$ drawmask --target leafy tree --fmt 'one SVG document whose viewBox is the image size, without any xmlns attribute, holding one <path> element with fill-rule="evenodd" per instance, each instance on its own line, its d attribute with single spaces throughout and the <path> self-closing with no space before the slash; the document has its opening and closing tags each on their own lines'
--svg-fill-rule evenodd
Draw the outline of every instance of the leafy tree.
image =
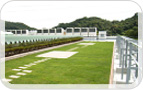
<svg viewBox="0 0 143 90">
<path fill-rule="evenodd" d="M 30 26 L 23 24 L 25 23 L 13 22 L 5 21 L 5 29 L 10 29 L 8 30 L 15 29 L 23 29 L 34 30 L 38 30 L 36 28 L 28 27 Z"/>
<path fill-rule="evenodd" d="M 107 35 L 115 35 L 119 34 L 121 35 L 125 35 L 129 37 L 136 38 L 138 37 L 138 14 L 136 13 L 135 15 L 131 17 L 121 21 L 116 21 L 118 20 L 111 21 L 97 17 L 85 17 L 78 19 L 75 20 L 75 21 L 68 23 L 60 23 L 56 26 L 54 27 L 61 27 L 65 29 L 68 27 L 97 27 L 98 31 L 107 31 Z M 38 30 L 35 28 L 33 28 L 26 25 L 22 23 L 10 22 L 6 21 L 5 24 L 5 29 L 26 29 L 30 30 L 33 29 Z"/>
<path fill-rule="evenodd" d="M 133 17 L 125 19 L 126 20 L 118 21 L 117 20 L 111 21 L 107 20 L 96 17 L 85 17 L 81 18 L 69 23 L 61 23 L 57 26 L 54 27 L 63 27 L 65 29 L 68 27 L 97 27 L 98 31 L 107 31 L 107 35 L 116 35 L 118 34 L 123 35 L 127 35 L 129 37 L 135 38 L 139 35 L 137 34 L 138 30 L 138 14 L 136 13 Z M 132 34 L 127 34 L 132 32 L 134 31 L 134 35 Z M 133 36 L 130 36 L 131 35 Z"/>
</svg>

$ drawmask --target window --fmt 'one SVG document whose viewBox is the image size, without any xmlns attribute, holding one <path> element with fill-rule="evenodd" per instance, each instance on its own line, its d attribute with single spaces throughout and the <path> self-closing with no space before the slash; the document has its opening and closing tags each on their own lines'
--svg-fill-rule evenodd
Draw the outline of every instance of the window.
<svg viewBox="0 0 143 90">
<path fill-rule="evenodd" d="M 80 32 L 80 30 L 78 29 L 74 29 L 74 32 Z"/>
<path fill-rule="evenodd" d="M 61 33 L 61 29 L 57 29 L 56 33 Z"/>
<path fill-rule="evenodd" d="M 87 29 L 82 29 L 81 32 L 87 32 Z"/>
<path fill-rule="evenodd" d="M 42 33 L 42 30 L 37 30 L 37 33 Z"/>
<path fill-rule="evenodd" d="M 72 29 L 67 29 L 67 33 L 72 33 Z"/>
<path fill-rule="evenodd" d="M 13 34 L 15 34 L 15 31 L 12 31 Z"/>
<path fill-rule="evenodd" d="M 104 37 L 106 35 L 102 34 L 101 33 L 101 37 Z"/>
<path fill-rule="evenodd" d="M 17 34 L 21 34 L 21 31 L 17 31 Z"/>
<path fill-rule="evenodd" d="M 95 29 L 89 29 L 89 32 L 95 32 Z"/>
<path fill-rule="evenodd" d="M 55 33 L 55 30 L 50 30 L 50 33 Z"/>
<path fill-rule="evenodd" d="M 43 33 L 48 33 L 48 30 L 43 30 Z"/>
<path fill-rule="evenodd" d="M 25 29 L 23 32 L 22 30 L 22 34 L 26 34 L 26 33 Z"/>
</svg>

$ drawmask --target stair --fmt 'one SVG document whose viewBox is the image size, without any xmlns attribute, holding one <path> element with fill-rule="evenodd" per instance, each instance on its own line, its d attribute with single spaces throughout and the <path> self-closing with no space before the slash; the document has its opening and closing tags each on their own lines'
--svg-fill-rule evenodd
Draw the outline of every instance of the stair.
<svg viewBox="0 0 143 90">
<path fill-rule="evenodd" d="M 121 79 L 121 74 L 120 73 L 115 75 L 117 76 L 115 77 L 116 79 L 116 84 L 126 84 L 126 74 L 123 74 L 123 79 Z M 132 78 L 129 82 L 129 84 L 133 83 L 134 82 Z"/>
</svg>

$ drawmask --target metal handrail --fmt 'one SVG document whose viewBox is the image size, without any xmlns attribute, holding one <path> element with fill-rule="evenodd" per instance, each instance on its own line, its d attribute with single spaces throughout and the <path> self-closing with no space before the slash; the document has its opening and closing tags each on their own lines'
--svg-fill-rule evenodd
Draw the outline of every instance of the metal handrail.
<svg viewBox="0 0 143 90">
<path fill-rule="evenodd" d="M 136 56 L 136 57 L 132 54 L 136 54 L 138 55 L 138 46 L 139 48 L 137 40 L 135 40 L 131 38 L 124 36 L 117 36 L 116 41 L 117 49 L 120 57 L 119 58 L 119 67 L 123 68 L 122 69 L 121 75 L 121 79 L 125 78 L 123 76 L 125 68 L 127 68 L 126 78 L 126 82 L 128 85 L 130 78 L 131 80 L 131 70 L 135 70 L 136 73 L 132 73 L 135 74 L 136 78 L 138 75 L 137 76 L 138 68 L 138 64 L 139 66 L 138 60 L 138 56 Z M 135 62 L 133 66 L 132 62 L 133 61 Z"/>
</svg>

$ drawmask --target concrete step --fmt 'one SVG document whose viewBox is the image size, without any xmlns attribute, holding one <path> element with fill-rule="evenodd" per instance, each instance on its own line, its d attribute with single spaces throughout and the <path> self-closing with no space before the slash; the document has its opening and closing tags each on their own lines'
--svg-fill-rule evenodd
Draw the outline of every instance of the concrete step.
<svg viewBox="0 0 143 90">
<path fill-rule="evenodd" d="M 121 79 L 121 72 L 120 74 L 116 74 L 115 79 L 116 84 L 126 84 L 126 74 L 123 74 L 123 79 Z M 133 83 L 134 82 L 132 78 L 131 79 L 129 82 L 129 84 Z"/>
<path fill-rule="evenodd" d="M 118 79 L 116 82 L 116 84 L 126 84 L 126 81 L 121 79 Z M 128 84 L 131 84 L 135 81 L 130 80 Z"/>
<path fill-rule="evenodd" d="M 122 71 L 122 68 L 121 67 L 117 67 L 116 69 L 116 73 L 120 73 L 121 75 Z M 123 70 L 123 74 L 124 72 L 126 75 L 127 71 L 127 68 L 124 68 Z"/>
<path fill-rule="evenodd" d="M 126 81 L 122 80 L 118 80 L 117 82 L 116 80 L 116 84 L 126 84 Z M 128 84 L 132 84 L 134 82 L 131 81 L 130 80 Z"/>
</svg>

